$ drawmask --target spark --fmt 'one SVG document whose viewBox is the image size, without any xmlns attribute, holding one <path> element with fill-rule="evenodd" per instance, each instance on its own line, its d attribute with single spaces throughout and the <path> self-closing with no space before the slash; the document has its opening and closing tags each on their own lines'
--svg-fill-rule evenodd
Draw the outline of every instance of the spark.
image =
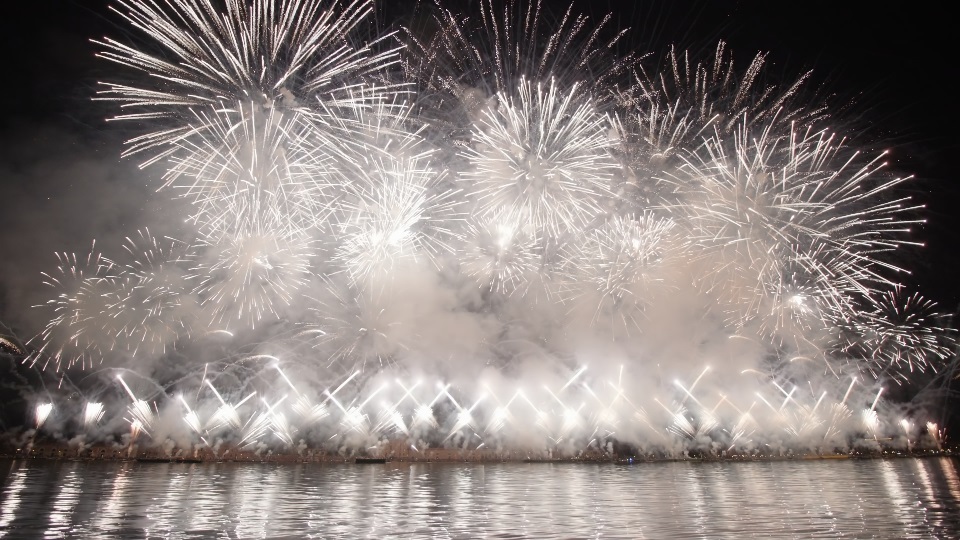
<svg viewBox="0 0 960 540">
<path fill-rule="evenodd" d="M 53 403 L 43 403 L 36 406 L 35 411 L 35 428 L 39 430 L 42 425 L 46 422 L 50 415 L 53 410 Z"/>
<path fill-rule="evenodd" d="M 84 409 L 83 418 L 83 423 L 85 427 L 90 428 L 97 425 L 103 417 L 105 413 L 104 406 L 101 402 L 87 402 Z"/>
</svg>

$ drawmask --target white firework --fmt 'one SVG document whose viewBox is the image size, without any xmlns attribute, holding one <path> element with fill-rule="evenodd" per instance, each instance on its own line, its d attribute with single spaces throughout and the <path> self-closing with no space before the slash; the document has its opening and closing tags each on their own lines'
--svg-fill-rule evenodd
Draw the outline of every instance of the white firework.
<svg viewBox="0 0 960 540">
<path fill-rule="evenodd" d="M 803 129 L 828 115 L 825 106 L 811 106 L 798 98 L 810 72 L 806 73 L 788 86 L 767 85 L 762 79 L 766 54 L 757 54 L 744 71 L 735 70 L 734 60 L 725 43 L 720 41 L 711 58 L 697 60 L 687 51 L 679 52 L 672 48 L 659 71 L 651 73 L 644 69 L 639 70 L 635 83 L 617 96 L 626 113 L 618 124 L 627 142 L 624 149 L 633 155 L 631 165 L 638 166 L 645 172 L 655 174 L 660 167 L 680 164 L 674 159 L 698 144 L 701 139 L 716 132 L 726 135 L 741 127 L 745 121 L 749 127 L 777 124 L 784 126 L 796 125 Z"/>
<path fill-rule="evenodd" d="M 615 55 L 626 31 L 614 29 L 611 25 L 613 18 L 611 13 L 590 25 L 588 16 L 575 13 L 572 2 L 560 18 L 555 18 L 543 10 L 540 0 L 522 2 L 510 0 L 497 5 L 491 0 L 481 0 L 479 18 L 449 11 L 441 6 L 432 15 L 432 39 L 422 40 L 417 29 L 405 29 L 404 36 L 409 52 L 403 58 L 404 69 L 409 76 L 421 81 L 428 93 L 453 94 L 468 111 L 496 92 L 512 91 L 521 78 L 544 81 L 554 78 L 583 81 L 597 94 L 609 92 L 622 78 L 629 77 L 638 57 L 632 54 Z"/>
<path fill-rule="evenodd" d="M 43 425 L 49 417 L 53 410 L 53 403 L 43 403 L 37 405 L 35 409 L 35 428 L 39 430 Z"/>
<path fill-rule="evenodd" d="M 54 273 L 44 273 L 44 284 L 54 288 L 56 296 L 41 306 L 52 311 L 53 315 L 42 331 L 29 342 L 40 345 L 27 358 L 32 365 L 39 363 L 45 368 L 52 363 L 57 371 L 64 367 L 71 367 L 78 363 L 87 368 L 102 361 L 105 352 L 113 350 L 122 339 L 122 325 L 110 315 L 122 301 L 120 279 L 121 271 L 94 250 L 84 257 L 78 257 L 74 254 L 56 253 L 60 264 Z"/>
<path fill-rule="evenodd" d="M 309 233 L 278 217 L 263 215 L 257 221 L 238 223 L 234 228 L 206 230 L 198 243 L 204 252 L 198 256 L 198 263 L 193 270 L 200 275 L 197 291 L 213 322 L 220 324 L 240 323 L 255 326 L 261 319 L 279 317 L 307 284 L 312 276 L 312 261 L 316 254 L 315 241 Z"/>
<path fill-rule="evenodd" d="M 592 320 L 595 324 L 601 317 L 619 319 L 627 331 L 640 325 L 638 317 L 657 291 L 664 286 L 663 259 L 679 248 L 679 239 L 675 237 L 673 220 L 646 213 L 639 216 L 614 216 L 598 228 L 587 231 L 573 243 L 567 245 L 562 253 L 565 295 L 576 303 L 586 301 L 594 305 Z"/>
<path fill-rule="evenodd" d="M 485 216 L 472 216 L 468 221 L 465 236 L 465 244 L 459 256 L 461 271 L 475 280 L 479 286 L 496 293 L 507 294 L 525 290 L 528 282 L 539 270 L 542 263 L 541 244 L 529 224 L 521 223 L 514 214 L 500 210 Z"/>
<path fill-rule="evenodd" d="M 481 215 L 505 211 L 545 234 L 557 236 L 570 231 L 578 231 L 604 212 L 605 204 L 612 195 L 610 189 L 615 163 L 611 157 L 610 127 L 607 118 L 598 112 L 592 100 L 577 84 L 564 92 L 552 79 L 547 85 L 521 80 L 515 98 L 509 94 L 498 94 L 498 104 L 485 110 L 473 131 L 473 143 L 464 153 L 470 168 L 462 174 L 463 182 L 476 205 L 476 212 Z"/>
<path fill-rule="evenodd" d="M 785 347 L 793 352 L 819 354 L 830 339 L 829 334 L 856 312 L 848 290 L 838 291 L 831 275 L 822 273 L 826 270 L 819 261 L 823 255 L 817 253 L 809 254 L 789 253 L 779 266 L 780 273 L 767 275 L 762 282 L 763 290 L 743 289 L 735 288 L 731 294 L 744 294 L 725 309 L 729 323 L 740 330 L 754 322 L 756 326 L 750 328 L 771 339 L 777 347 Z M 835 261 L 836 267 L 843 270 L 845 264 L 841 261 Z M 824 249 L 822 245 L 814 248 L 820 250 Z"/>
<path fill-rule="evenodd" d="M 936 311 L 936 303 L 924 298 L 917 293 L 907 295 L 900 287 L 891 291 L 886 291 L 871 298 L 868 308 L 859 313 L 853 327 L 859 337 L 848 350 L 862 354 L 877 367 L 877 371 L 908 372 L 932 370 L 937 371 L 938 367 L 955 354 L 956 338 L 954 330 L 943 327 L 940 320 L 943 316 Z"/>
<path fill-rule="evenodd" d="M 707 290 L 723 300 L 735 326 L 742 326 L 775 306 L 787 306 L 784 300 L 799 294 L 820 299 L 820 309 L 840 310 L 834 317 L 847 318 L 842 309 L 850 305 L 851 294 L 869 295 L 878 283 L 889 283 L 883 272 L 900 270 L 882 259 L 881 254 L 912 242 L 903 237 L 913 222 L 907 218 L 910 199 L 891 197 L 893 188 L 905 179 L 881 177 L 881 157 L 862 161 L 856 153 L 845 154 L 844 142 L 825 131 L 790 131 L 780 134 L 776 122 L 757 132 L 743 124 L 730 138 L 717 133 L 686 158 L 686 163 L 669 179 L 683 191 L 686 203 L 676 209 L 688 215 L 693 242 L 708 265 L 701 280 Z M 768 326 L 767 338 L 779 328 Z M 816 286 L 816 291 L 792 289 Z"/>
<path fill-rule="evenodd" d="M 304 325 L 303 335 L 309 335 L 314 346 L 326 359 L 326 370 L 338 369 L 344 377 L 356 372 L 371 369 L 375 372 L 397 362 L 397 357 L 407 349 L 407 337 L 410 332 L 387 292 L 362 288 L 327 280 L 321 297 L 315 299 L 318 307 L 311 308 L 316 317 L 315 321 Z"/>
<path fill-rule="evenodd" d="M 311 124 L 314 148 L 310 154 L 330 160 L 334 164 L 331 168 L 340 172 L 335 188 L 350 189 L 370 159 L 418 159 L 429 150 L 422 135 L 425 130 L 424 122 L 418 118 L 414 106 L 407 101 L 408 93 L 401 89 L 385 89 L 377 86 L 361 85 L 345 89 L 346 100 L 354 105 L 332 107 L 319 101 L 316 108 L 304 117 Z"/>
<path fill-rule="evenodd" d="M 429 160 L 429 153 L 418 157 L 369 159 L 362 170 L 362 177 L 355 181 L 357 192 L 346 197 L 342 205 L 343 217 L 338 227 L 341 242 L 336 255 L 354 281 L 362 281 L 374 276 L 389 274 L 402 259 L 424 257 L 430 260 L 453 252 L 452 242 L 460 238 L 459 223 L 463 218 L 457 192 L 445 186 L 442 169 L 435 169 Z"/>
<path fill-rule="evenodd" d="M 786 86 L 764 82 L 763 77 L 766 54 L 756 54 L 745 71 L 735 69 L 734 60 L 725 43 L 721 41 L 711 57 L 699 59 L 687 51 L 679 52 L 672 48 L 657 70 L 651 71 L 640 66 L 634 83 L 617 94 L 618 106 L 614 121 L 619 143 L 616 154 L 623 167 L 623 182 L 616 190 L 632 210 L 677 203 L 677 187 L 671 182 L 657 181 L 667 175 L 674 175 L 689 151 L 700 145 L 703 139 L 717 133 L 725 137 L 744 126 L 759 129 L 772 124 L 786 129 L 792 124 L 801 131 L 828 115 L 826 107 L 800 100 L 809 72 Z"/>
<path fill-rule="evenodd" d="M 87 402 L 84 409 L 83 420 L 84 427 L 89 428 L 96 426 L 105 414 L 103 404 L 99 402 Z"/>
<path fill-rule="evenodd" d="M 375 75 L 397 60 L 396 49 L 382 46 L 389 35 L 355 47 L 353 37 L 373 13 L 373 0 L 324 1 L 228 0 L 222 4 L 209 0 L 171 0 L 161 3 L 144 0 L 117 0 L 116 11 L 134 28 L 142 32 L 143 49 L 107 37 L 97 42 L 103 49 L 99 56 L 146 76 L 127 84 L 108 82 L 100 97 L 120 103 L 125 111 L 115 119 L 150 122 L 150 131 L 129 141 L 128 153 L 153 152 L 148 164 L 176 151 L 183 141 L 203 136 L 216 125 L 197 121 L 223 104 L 254 103 L 263 108 L 308 109 L 317 98 L 333 105 L 342 87 Z"/>
<path fill-rule="evenodd" d="M 572 327 L 590 317 L 596 335 L 644 327 L 640 318 L 666 303 L 662 315 L 682 317 L 688 310 L 704 308 L 696 328 L 748 338 L 757 359 L 821 358 L 835 375 L 839 365 L 908 381 L 910 372 L 939 369 L 955 342 L 921 298 L 887 298 L 897 267 L 887 253 L 907 244 L 913 206 L 894 192 L 903 179 L 884 177 L 880 158 L 864 158 L 818 124 L 827 110 L 799 100 L 807 74 L 783 86 L 764 82 L 762 53 L 738 73 L 724 43 L 704 62 L 671 50 L 659 73 L 639 69 L 635 54 L 618 55 L 622 37 L 609 15 L 592 26 L 570 7 L 552 22 L 537 1 L 480 1 L 477 17 L 463 17 L 438 5 L 428 33 L 406 30 L 405 82 L 392 78 L 391 66 L 402 59 L 390 36 L 364 36 L 373 14 L 373 0 L 116 0 L 115 9 L 134 31 L 131 43 L 101 39 L 101 57 L 126 68 L 129 77 L 106 82 L 98 98 L 119 104 L 119 119 L 143 126 L 126 150 L 165 167 L 165 187 L 190 201 L 199 240 L 194 247 L 140 232 L 124 246 L 134 262 L 115 264 L 92 253 L 86 260 L 67 255 L 46 282 L 56 288 L 51 317 L 28 360 L 57 366 L 90 365 L 107 356 L 157 355 L 196 333 L 195 315 L 206 314 L 222 334 L 278 317 L 270 336 L 312 336 L 313 353 L 292 349 L 285 361 L 302 362 L 319 382 L 420 361 L 445 343 L 418 343 L 418 330 L 447 316 L 426 338 L 474 336 L 463 345 L 480 348 L 476 357 L 503 366 L 569 361 L 585 350 Z M 610 431 L 646 413 L 573 408 L 580 382 L 542 409 L 524 396 L 551 437 L 577 437 L 592 419 Z M 332 399 L 329 404 L 297 399 L 298 414 L 319 421 L 337 406 L 349 417 L 344 425 L 371 435 L 409 432 L 396 404 L 373 423 L 362 405 Z M 217 426 L 239 430 L 246 443 L 260 442 L 271 427 L 287 445 L 294 441 L 278 398 L 244 424 L 236 408 L 222 400 Z M 681 385 L 687 397 L 667 410 L 681 438 L 719 437 L 722 418 Z M 778 385 L 786 400 L 771 409 L 796 437 L 821 431 L 827 417 Z M 441 387 L 456 409 L 447 438 L 500 433 L 504 410 L 483 422 L 483 407 L 462 407 Z M 133 430 L 149 429 L 155 414 L 129 390 Z M 691 282 L 696 285 L 677 310 L 668 291 Z M 757 366 L 782 375 L 802 372 L 783 363 Z M 733 428 L 733 441 L 744 438 L 753 422 Z M 486 293 L 461 287 L 470 278 Z M 459 319 L 481 326 L 467 333 Z M 617 346 L 629 358 L 638 350 Z"/>
<path fill-rule="evenodd" d="M 123 324 L 121 330 L 125 338 L 127 350 L 134 354 L 141 353 L 152 355 L 165 353 L 179 338 L 187 338 L 191 335 L 199 307 L 191 290 L 191 283 L 195 276 L 190 275 L 187 266 L 190 248 L 187 244 L 171 238 L 158 239 L 152 235 L 148 229 L 141 229 L 136 235 L 126 238 L 123 246 L 133 261 L 124 267 L 121 298 L 111 311 L 111 316 Z"/>
<path fill-rule="evenodd" d="M 320 150 L 323 141 L 304 118 L 302 113 L 291 113 L 275 108 L 266 108 L 253 102 L 240 102 L 195 112 L 195 123 L 207 126 L 193 137 L 175 142 L 175 146 L 181 150 L 172 156 L 165 177 L 165 187 L 170 187 L 196 205 L 194 221 L 202 222 L 214 219 L 225 210 L 251 206 L 254 211 L 266 208 L 304 226 L 312 226 L 319 217 L 327 214 L 331 180 L 330 157 Z"/>
</svg>

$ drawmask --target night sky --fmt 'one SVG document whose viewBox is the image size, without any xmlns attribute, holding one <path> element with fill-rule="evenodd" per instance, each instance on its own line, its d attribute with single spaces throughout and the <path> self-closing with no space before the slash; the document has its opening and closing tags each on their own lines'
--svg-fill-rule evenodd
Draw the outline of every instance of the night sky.
<svg viewBox="0 0 960 540">
<path fill-rule="evenodd" d="M 902 264 L 915 273 L 902 279 L 939 303 L 942 311 L 953 312 L 960 299 L 960 281 L 955 276 L 960 261 L 953 234 L 960 194 L 953 167 L 960 149 L 956 126 L 960 124 L 952 69 L 955 53 L 953 21 L 942 11 L 913 7 L 897 10 L 823 2 L 613 2 L 579 2 L 578 7 L 598 18 L 611 10 L 617 26 L 632 28 L 625 44 L 651 54 L 646 63 L 653 66 L 672 44 L 710 55 L 718 39 L 727 41 L 740 67 L 745 67 L 757 51 L 769 51 L 766 76 L 788 82 L 809 69 L 815 70 L 806 91 L 840 111 L 836 123 L 856 145 L 872 152 L 889 148 L 893 169 L 918 177 L 903 188 L 918 203 L 927 205 L 928 224 L 916 231 L 915 238 L 928 244 L 924 249 L 900 254 Z M 40 327 L 27 306 L 37 303 L 41 271 L 55 267 L 54 251 L 85 252 L 94 236 L 107 244 L 145 225 L 176 235 L 180 209 L 163 197 L 151 197 L 159 171 L 139 171 L 133 161 L 119 158 L 128 126 L 107 124 L 111 105 L 91 101 L 98 79 L 109 78 L 115 67 L 95 58 L 91 38 L 124 35 L 125 29 L 102 1 L 36 0 L 5 9 L 0 35 L 6 52 L 0 130 L 0 181 L 4 187 L 0 217 L 0 319 L 25 339 Z M 384 27 L 399 26 L 411 9 L 394 6 L 381 15 Z M 558 16 L 566 8 L 565 2 L 545 2 Z M 461 0 L 450 4 L 470 7 L 474 2 Z"/>
</svg>

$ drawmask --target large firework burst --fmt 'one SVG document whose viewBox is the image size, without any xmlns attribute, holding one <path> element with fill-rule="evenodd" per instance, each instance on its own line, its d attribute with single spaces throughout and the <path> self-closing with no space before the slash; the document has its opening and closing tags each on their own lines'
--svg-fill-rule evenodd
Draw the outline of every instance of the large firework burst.
<svg viewBox="0 0 960 540">
<path fill-rule="evenodd" d="M 881 157 L 862 161 L 856 152 L 846 153 L 844 142 L 828 132 L 810 129 L 781 133 L 776 122 L 758 131 L 743 123 L 730 137 L 716 133 L 690 155 L 672 180 L 684 194 L 683 212 L 687 214 L 700 255 L 710 260 L 713 267 L 701 281 L 733 311 L 735 324 L 742 325 L 771 309 L 794 309 L 784 299 L 802 296 L 821 299 L 819 309 L 845 319 L 849 315 L 838 311 L 850 305 L 850 295 L 870 295 L 878 284 L 890 283 L 885 273 L 900 270 L 883 259 L 882 253 L 912 242 L 904 236 L 912 221 L 907 217 L 911 207 L 907 198 L 887 197 L 902 178 L 883 178 Z M 779 329 L 779 325 L 767 325 L 768 337 Z M 793 289 L 814 287 L 816 292 Z"/>
<path fill-rule="evenodd" d="M 610 155 L 611 141 L 606 117 L 598 112 L 591 98 L 577 84 L 568 92 L 561 91 L 553 80 L 545 84 L 525 80 L 520 82 L 517 99 L 498 93 L 499 104 L 486 110 L 473 133 L 473 143 L 464 153 L 471 167 L 461 175 L 468 190 L 473 196 L 479 215 L 503 211 L 513 214 L 519 222 L 528 223 L 539 232 L 554 236 L 581 229 L 602 213 L 611 195 L 610 187 L 615 164 Z"/>
<path fill-rule="evenodd" d="M 175 152 L 183 141 L 205 136 L 207 131 L 216 129 L 216 121 L 205 121 L 211 111 L 248 102 L 265 110 L 276 108 L 292 110 L 310 109 L 318 98 L 330 104 L 338 102 L 337 91 L 377 73 L 398 60 L 395 49 L 376 50 L 387 36 L 363 44 L 353 36 L 373 12 L 373 0 L 351 0 L 347 2 L 312 0 L 298 2 L 279 0 L 227 0 L 222 7 L 211 0 L 172 0 L 163 4 L 138 0 L 118 0 L 116 11 L 134 28 L 142 32 L 142 49 L 108 38 L 99 41 L 102 57 L 148 76 L 127 84 L 106 82 L 101 97 L 121 103 L 125 111 L 117 120 L 149 120 L 150 131 L 129 141 L 128 153 L 147 151 L 154 153 L 148 163 Z M 348 98 L 344 104 L 351 107 L 354 101 Z"/>
</svg>

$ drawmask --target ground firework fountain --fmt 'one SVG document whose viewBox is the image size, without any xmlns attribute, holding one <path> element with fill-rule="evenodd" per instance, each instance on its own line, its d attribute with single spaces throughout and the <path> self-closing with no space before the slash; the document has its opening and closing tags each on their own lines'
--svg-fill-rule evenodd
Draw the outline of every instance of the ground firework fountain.
<svg viewBox="0 0 960 540">
<path fill-rule="evenodd" d="M 623 32 L 568 11 L 552 20 L 537 3 L 483 3 L 465 17 L 432 5 L 430 32 L 408 28 L 380 35 L 364 34 L 375 14 L 372 1 L 175 0 L 165 3 L 117 0 L 115 9 L 136 33 L 132 43 L 105 38 L 96 42 L 118 74 L 96 96 L 121 107 L 115 120 L 138 126 L 125 154 L 164 174 L 157 196 L 186 199 L 189 239 L 158 238 L 146 230 L 131 232 L 120 254 L 59 254 L 59 267 L 48 274 L 50 323 L 30 342 L 24 363 L 56 373 L 87 400 L 81 412 L 59 404 L 53 388 L 36 408 L 36 430 L 58 417 L 57 429 L 142 446 L 296 452 L 314 449 L 349 455 L 444 448 L 553 457 L 613 453 L 622 444 L 677 455 L 687 452 L 807 451 L 865 446 L 939 447 L 943 433 L 921 413 L 885 400 L 890 388 L 910 388 L 935 376 L 950 361 L 955 340 L 932 305 L 903 283 L 902 253 L 919 245 L 909 232 L 922 210 L 899 191 L 906 181 L 885 171 L 884 156 L 861 151 L 822 104 L 802 101 L 802 81 L 780 87 L 761 84 L 762 54 L 740 72 L 723 44 L 702 63 L 670 50 L 660 72 L 620 46 Z"/>
</svg>

